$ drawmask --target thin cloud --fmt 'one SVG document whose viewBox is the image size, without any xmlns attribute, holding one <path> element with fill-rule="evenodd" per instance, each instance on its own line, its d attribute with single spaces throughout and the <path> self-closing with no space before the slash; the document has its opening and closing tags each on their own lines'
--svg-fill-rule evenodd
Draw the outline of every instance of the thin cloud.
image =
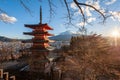
<svg viewBox="0 0 120 80">
<path fill-rule="evenodd" d="M 85 11 L 87 16 L 89 17 L 92 16 L 91 11 L 90 13 L 90 8 L 88 7 L 86 7 Z"/>
<path fill-rule="evenodd" d="M 0 21 L 2 21 L 6 23 L 15 23 L 17 20 L 15 17 L 9 16 L 6 14 L 5 13 L 1 13 L 0 16 Z"/>
<path fill-rule="evenodd" d="M 91 17 L 90 16 L 87 20 L 88 23 L 90 23 L 96 20 L 96 18 Z M 79 23 L 78 23 L 75 25 L 79 27 L 82 26 L 86 26 L 87 24 L 87 23 L 81 22 Z"/>
<path fill-rule="evenodd" d="M 75 25 L 79 27 L 80 26 L 85 26 L 87 24 L 83 22 L 79 22 L 81 23 L 78 23 Z"/>
<path fill-rule="evenodd" d="M 78 9 L 74 14 L 75 16 L 80 15 L 81 15 L 81 11 Z M 85 12 L 85 11 L 84 7 L 81 7 L 81 8 L 83 12 L 84 14 Z"/>
<path fill-rule="evenodd" d="M 89 16 L 93 16 L 92 15 L 91 11 L 95 10 L 91 8 L 86 6 L 87 7 L 81 7 L 81 8 L 84 14 L 85 12 L 86 16 L 91 17 Z M 92 0 L 88 0 L 84 3 L 94 6 L 96 9 L 100 9 L 99 1 L 95 1 L 95 2 Z M 75 10 L 77 10 L 78 9 L 76 4 L 75 4 L 73 1 L 70 5 L 71 8 Z M 79 9 L 78 11 L 73 14 L 75 15 L 79 15 L 81 13 Z"/>
<path fill-rule="evenodd" d="M 98 0 L 99 1 L 88 0 L 84 3 L 94 6 L 96 9 L 100 9 L 100 3 L 99 5 L 100 1 Z M 95 10 L 91 8 L 90 8 L 90 10 Z"/>
<path fill-rule="evenodd" d="M 100 6 L 99 1 L 97 1 L 93 3 L 93 5 L 96 9 L 100 9 Z"/>
<path fill-rule="evenodd" d="M 120 21 L 120 12 L 110 11 L 106 12 L 105 8 L 100 4 L 103 3 L 99 0 L 94 1 L 96 0 L 86 0 L 85 3 L 91 5 L 97 9 L 102 13 L 105 15 L 110 14 L 111 16 L 112 14 L 111 19 Z M 83 22 L 76 23 L 76 26 L 82 26 L 85 25 L 83 26 L 87 25 L 88 22 L 89 24 L 90 23 L 96 20 L 95 15 L 93 18 L 94 9 L 90 7 L 86 6 L 83 6 L 81 7 L 85 16 L 87 22 L 87 23 L 85 23 Z M 74 16 L 75 15 L 76 16 L 81 15 L 81 14 L 80 10 L 79 10 L 74 2 L 72 2 L 70 6 L 73 10 L 75 10 Z M 108 0 L 110 1 L 103 4 L 109 5 L 114 3 L 118 0 Z"/>
<path fill-rule="evenodd" d="M 108 12 L 112 15 L 111 18 L 113 21 L 118 20 L 120 23 L 120 12 L 109 11 L 111 12 Z"/>
<path fill-rule="evenodd" d="M 84 3 L 91 5 L 97 9 L 100 10 L 101 9 L 100 4 L 100 2 L 98 1 L 88 0 Z M 92 13 L 91 12 L 95 10 L 87 6 L 85 9 L 85 12 L 87 17 L 91 17 L 92 15 Z"/>
<path fill-rule="evenodd" d="M 107 5 L 109 5 L 114 3 L 118 0 L 111 0 L 111 1 L 104 3 Z"/>
<path fill-rule="evenodd" d="M 96 20 L 96 18 L 91 17 L 87 19 L 88 24 L 89 23 Z"/>
<path fill-rule="evenodd" d="M 71 8 L 73 9 L 77 9 L 77 6 L 73 1 L 70 5 Z"/>
</svg>

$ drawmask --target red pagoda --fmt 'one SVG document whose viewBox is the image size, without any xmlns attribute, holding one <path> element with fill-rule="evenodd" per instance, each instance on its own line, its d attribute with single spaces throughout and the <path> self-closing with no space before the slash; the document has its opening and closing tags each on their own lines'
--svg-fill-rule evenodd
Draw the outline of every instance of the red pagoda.
<svg viewBox="0 0 120 80">
<path fill-rule="evenodd" d="M 35 72 L 42 72 L 44 69 L 46 57 L 48 55 L 49 51 L 48 47 L 49 49 L 49 44 L 48 44 L 50 40 L 49 41 L 48 36 L 52 36 L 52 34 L 49 34 L 47 30 L 53 30 L 51 27 L 46 24 L 42 24 L 42 16 L 41 7 L 40 10 L 40 23 L 38 24 L 31 24 L 33 25 L 29 24 L 25 24 L 25 27 L 33 29 L 33 31 L 31 32 L 24 32 L 25 35 L 30 35 L 35 36 L 29 41 L 33 43 L 32 47 L 31 47 L 28 49 L 27 50 L 31 52 L 31 58 L 29 63 L 30 69 L 30 71 Z"/>
</svg>

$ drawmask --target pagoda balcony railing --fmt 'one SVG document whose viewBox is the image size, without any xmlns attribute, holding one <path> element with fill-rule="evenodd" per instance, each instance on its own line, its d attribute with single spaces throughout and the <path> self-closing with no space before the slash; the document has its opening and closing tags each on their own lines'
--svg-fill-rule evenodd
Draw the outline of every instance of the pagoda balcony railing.
<svg viewBox="0 0 120 80">
<path fill-rule="evenodd" d="M 31 32 L 38 33 L 40 32 L 41 33 L 48 33 L 48 31 L 42 30 L 34 30 Z"/>
<path fill-rule="evenodd" d="M 45 40 L 36 39 L 32 39 L 30 40 L 25 40 L 21 42 L 26 43 L 48 43 L 49 41 L 49 39 Z"/>
<path fill-rule="evenodd" d="M 48 32 L 38 32 L 35 31 L 31 32 L 24 32 L 24 34 L 48 34 Z"/>
<path fill-rule="evenodd" d="M 36 42 L 40 43 L 38 42 L 43 43 L 48 43 L 50 41 L 48 40 L 34 40 L 32 41 L 38 43 Z"/>
<path fill-rule="evenodd" d="M 33 46 L 48 46 L 50 44 L 46 43 L 39 43 L 41 44 L 34 43 Z"/>
<path fill-rule="evenodd" d="M 44 36 L 40 37 L 41 36 L 35 36 L 35 37 L 31 39 L 33 40 L 49 40 L 48 37 Z"/>
<path fill-rule="evenodd" d="M 47 32 L 47 30 L 43 28 L 44 29 L 36 29 L 32 31 L 34 32 Z"/>
<path fill-rule="evenodd" d="M 41 36 L 45 35 L 48 36 L 52 36 L 54 35 L 47 32 L 24 32 L 25 35 L 30 35 Z"/>
<path fill-rule="evenodd" d="M 27 52 L 36 51 L 41 51 L 39 52 L 44 51 L 42 52 L 46 51 L 45 52 L 50 50 L 47 48 L 43 48 L 39 47 L 35 48 L 36 47 L 30 47 L 32 48 L 27 48 L 22 51 L 29 51 Z"/>
</svg>

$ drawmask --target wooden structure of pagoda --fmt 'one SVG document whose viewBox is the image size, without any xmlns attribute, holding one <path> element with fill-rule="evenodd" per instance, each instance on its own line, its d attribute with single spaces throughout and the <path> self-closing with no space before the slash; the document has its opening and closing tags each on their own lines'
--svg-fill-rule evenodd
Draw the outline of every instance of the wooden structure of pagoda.
<svg viewBox="0 0 120 80">
<path fill-rule="evenodd" d="M 49 53 L 49 48 L 48 50 L 49 45 L 49 41 L 50 41 L 48 38 L 48 36 L 53 36 L 52 34 L 48 33 L 48 30 L 53 30 L 49 25 L 48 26 L 46 22 L 46 24 L 42 24 L 42 12 L 40 7 L 40 23 L 38 24 L 31 24 L 33 25 L 29 24 L 25 24 L 25 27 L 33 29 L 33 31 L 31 32 L 24 32 L 25 35 L 32 35 L 33 37 L 30 41 L 34 44 L 27 50 L 31 52 L 31 58 L 29 63 L 30 69 L 30 71 L 35 72 L 42 72 L 44 70 L 45 66 L 46 57 Z"/>
<path fill-rule="evenodd" d="M 3 69 L 0 69 L 0 80 L 11 80 L 9 79 L 14 80 L 16 80 L 16 77 L 14 76 L 10 76 L 9 72 L 4 72 Z"/>
</svg>

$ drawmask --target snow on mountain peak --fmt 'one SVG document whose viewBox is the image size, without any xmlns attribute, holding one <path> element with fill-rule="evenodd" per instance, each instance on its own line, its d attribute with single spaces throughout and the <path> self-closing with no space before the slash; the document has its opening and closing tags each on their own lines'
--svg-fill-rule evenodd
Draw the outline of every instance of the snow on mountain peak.
<svg viewBox="0 0 120 80">
<path fill-rule="evenodd" d="M 59 34 L 61 35 L 72 35 L 77 33 L 69 30 L 61 33 Z"/>
</svg>

